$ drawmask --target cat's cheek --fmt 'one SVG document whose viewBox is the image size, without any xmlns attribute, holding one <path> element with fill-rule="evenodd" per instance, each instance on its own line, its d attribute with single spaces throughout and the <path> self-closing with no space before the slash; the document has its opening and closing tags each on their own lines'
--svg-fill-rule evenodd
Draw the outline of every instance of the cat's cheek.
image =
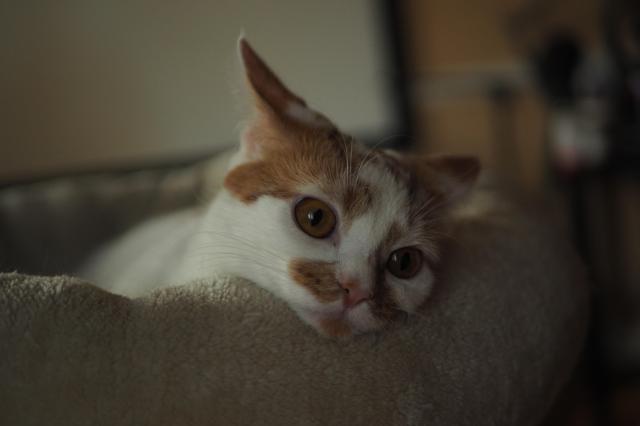
<svg viewBox="0 0 640 426">
<path fill-rule="evenodd" d="M 390 285 L 392 298 L 399 308 L 404 311 L 411 313 L 416 311 L 427 299 L 431 293 L 434 285 L 434 276 L 430 268 L 426 268 L 416 276 L 409 280 L 403 280 L 393 277 L 388 274 L 387 281 Z"/>
<path fill-rule="evenodd" d="M 346 315 L 346 319 L 351 329 L 353 334 L 359 334 L 377 330 L 383 327 L 384 323 L 380 319 L 375 316 L 367 304 L 363 303 L 348 311 Z"/>
</svg>

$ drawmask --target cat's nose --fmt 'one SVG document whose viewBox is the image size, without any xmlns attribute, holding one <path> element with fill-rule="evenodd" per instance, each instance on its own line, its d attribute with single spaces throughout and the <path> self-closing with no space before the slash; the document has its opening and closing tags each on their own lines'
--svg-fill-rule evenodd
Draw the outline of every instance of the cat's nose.
<svg viewBox="0 0 640 426">
<path fill-rule="evenodd" d="M 371 298 L 370 292 L 361 286 L 358 281 L 352 280 L 347 280 L 349 281 L 340 282 L 339 285 L 345 292 L 344 297 L 344 304 L 349 307 L 352 307 L 358 304 Z"/>
</svg>

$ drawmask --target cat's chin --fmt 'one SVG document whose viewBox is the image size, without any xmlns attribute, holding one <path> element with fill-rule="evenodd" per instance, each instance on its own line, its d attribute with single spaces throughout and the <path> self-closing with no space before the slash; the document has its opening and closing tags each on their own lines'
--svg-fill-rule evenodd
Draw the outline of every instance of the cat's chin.
<svg viewBox="0 0 640 426">
<path fill-rule="evenodd" d="M 317 330 L 321 335 L 333 338 L 348 337 L 378 330 L 382 327 L 382 323 L 379 319 L 375 318 L 366 304 L 362 304 L 351 308 L 342 308 L 338 310 L 315 311 L 305 310 L 298 310 L 299 316 L 307 323 Z"/>
</svg>

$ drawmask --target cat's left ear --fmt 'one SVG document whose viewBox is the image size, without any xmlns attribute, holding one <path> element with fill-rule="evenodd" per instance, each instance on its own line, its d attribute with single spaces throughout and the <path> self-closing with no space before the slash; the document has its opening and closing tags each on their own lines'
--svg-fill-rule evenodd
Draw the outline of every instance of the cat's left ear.
<svg viewBox="0 0 640 426">
<path fill-rule="evenodd" d="M 323 115 L 307 106 L 306 102 L 288 89 L 255 51 L 245 39 L 241 37 L 238 43 L 239 54 L 244 68 L 249 89 L 252 93 L 256 111 L 256 115 L 245 133 L 243 143 L 247 145 L 249 150 L 260 150 L 261 145 L 277 143 L 286 143 L 291 140 L 295 133 L 309 131 L 329 133 L 336 130 L 334 124 Z M 274 137 L 268 137 L 274 133 L 279 133 Z"/>
<path fill-rule="evenodd" d="M 471 156 L 453 155 L 438 155 L 428 157 L 423 160 L 423 165 L 425 165 L 430 172 L 430 180 L 437 186 L 437 190 L 446 197 L 449 202 L 455 202 L 467 193 L 474 185 L 480 173 L 481 167 L 479 160 L 475 157 Z"/>
</svg>

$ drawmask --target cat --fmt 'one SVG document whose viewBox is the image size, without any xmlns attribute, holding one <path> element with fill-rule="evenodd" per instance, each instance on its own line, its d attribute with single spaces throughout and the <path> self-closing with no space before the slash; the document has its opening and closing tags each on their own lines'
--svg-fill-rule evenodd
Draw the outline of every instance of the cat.
<svg viewBox="0 0 640 426">
<path fill-rule="evenodd" d="M 451 207 L 465 196 L 476 181 L 480 168 L 477 158 L 461 156 L 423 157 L 366 147 L 341 131 L 324 115 L 310 108 L 304 100 L 289 90 L 259 56 L 245 39 L 241 38 L 237 46 L 255 112 L 241 135 L 239 151 L 231 158 L 221 191 L 205 210 L 187 210 L 143 224 L 112 244 L 91 261 L 83 275 L 109 290 L 131 296 L 136 296 L 165 284 L 175 284 L 222 274 L 246 278 L 285 301 L 305 322 L 326 336 L 346 336 L 379 330 L 392 321 L 413 313 L 426 301 L 435 284 L 434 268 L 439 262 Z"/>
</svg>

